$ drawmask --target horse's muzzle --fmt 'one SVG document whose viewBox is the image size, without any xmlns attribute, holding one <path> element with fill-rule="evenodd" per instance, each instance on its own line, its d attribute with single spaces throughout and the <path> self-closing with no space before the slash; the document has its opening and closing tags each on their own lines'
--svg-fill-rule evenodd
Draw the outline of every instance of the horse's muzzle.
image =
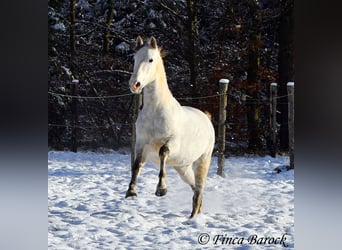
<svg viewBox="0 0 342 250">
<path fill-rule="evenodd" d="M 131 82 L 129 85 L 131 92 L 137 94 L 141 93 L 142 88 L 141 87 L 141 83 L 138 81 L 133 81 L 135 82 Z"/>
</svg>

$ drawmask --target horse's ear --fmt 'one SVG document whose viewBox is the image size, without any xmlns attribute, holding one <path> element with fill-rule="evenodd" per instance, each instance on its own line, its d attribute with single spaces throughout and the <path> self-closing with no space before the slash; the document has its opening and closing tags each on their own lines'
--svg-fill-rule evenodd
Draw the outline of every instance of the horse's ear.
<svg viewBox="0 0 342 250">
<path fill-rule="evenodd" d="M 157 48 L 157 43 L 156 39 L 152 36 L 150 40 L 150 44 L 152 48 Z"/>
<path fill-rule="evenodd" d="M 142 40 L 141 36 L 138 36 L 136 39 L 136 49 L 138 49 L 143 46 L 143 38 Z"/>
</svg>

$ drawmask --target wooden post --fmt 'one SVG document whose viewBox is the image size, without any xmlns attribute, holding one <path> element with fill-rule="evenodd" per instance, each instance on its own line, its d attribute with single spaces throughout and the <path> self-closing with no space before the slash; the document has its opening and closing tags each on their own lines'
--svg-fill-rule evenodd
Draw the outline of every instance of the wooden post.
<svg viewBox="0 0 342 250">
<path fill-rule="evenodd" d="M 271 117 L 270 121 L 271 135 L 271 157 L 276 157 L 277 149 L 277 122 L 276 118 L 277 96 L 277 83 L 271 83 L 270 90 L 270 111 Z"/>
<path fill-rule="evenodd" d="M 288 120 L 289 140 L 289 146 L 290 164 L 289 169 L 294 169 L 294 82 L 289 82 L 287 83 L 288 101 Z"/>
<path fill-rule="evenodd" d="M 71 140 L 71 151 L 73 152 L 77 152 L 77 133 L 78 117 L 77 106 L 78 100 L 77 102 L 78 87 L 79 80 L 74 79 L 73 81 L 72 79 L 71 90 L 71 95 L 73 96 L 72 98 L 71 105 L 72 119 L 71 123 L 72 127 Z"/>
<path fill-rule="evenodd" d="M 131 167 L 133 166 L 135 158 L 135 151 L 136 133 L 136 120 L 142 104 L 142 94 L 138 94 L 133 96 L 133 109 L 132 128 L 132 134 L 131 153 Z"/>
<path fill-rule="evenodd" d="M 223 177 L 225 177 L 224 170 L 225 152 L 226 130 L 225 122 L 226 124 L 226 117 L 227 97 L 227 93 L 229 80 L 227 79 L 220 79 L 219 83 L 220 85 L 220 111 L 219 115 L 218 132 L 218 165 L 217 174 Z"/>
</svg>

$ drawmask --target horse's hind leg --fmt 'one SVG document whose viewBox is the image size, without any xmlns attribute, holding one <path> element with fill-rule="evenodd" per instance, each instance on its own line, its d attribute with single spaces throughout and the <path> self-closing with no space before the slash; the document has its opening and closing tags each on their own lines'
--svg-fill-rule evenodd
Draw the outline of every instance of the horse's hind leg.
<svg viewBox="0 0 342 250">
<path fill-rule="evenodd" d="M 159 151 L 160 163 L 160 167 L 159 180 L 155 194 L 157 195 L 155 196 L 163 196 L 167 193 L 166 178 L 166 161 L 168 157 L 169 153 L 169 149 L 167 145 L 163 145 L 160 149 Z"/>
<path fill-rule="evenodd" d="M 185 183 L 189 184 L 193 191 L 195 191 L 195 179 L 194 172 L 192 168 L 192 165 L 188 166 L 178 167 L 174 167 L 174 168 L 178 173 L 181 178 Z"/>
<path fill-rule="evenodd" d="M 195 175 L 195 188 L 193 198 L 193 209 L 190 218 L 194 218 L 197 214 L 201 212 L 202 204 L 203 192 L 209 167 L 210 166 L 211 156 L 210 156 L 204 159 L 201 158 L 194 163 L 195 167 L 194 171 Z"/>
</svg>

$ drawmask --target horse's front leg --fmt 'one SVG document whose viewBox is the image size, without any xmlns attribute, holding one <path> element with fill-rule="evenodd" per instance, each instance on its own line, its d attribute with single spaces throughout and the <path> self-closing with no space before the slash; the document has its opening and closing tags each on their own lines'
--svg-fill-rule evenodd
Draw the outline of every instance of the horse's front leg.
<svg viewBox="0 0 342 250">
<path fill-rule="evenodd" d="M 155 194 L 158 196 L 163 196 L 167 193 L 166 178 L 166 161 L 169 155 L 169 149 L 167 145 L 163 145 L 160 149 L 159 151 L 160 163 L 160 167 L 159 180 Z"/>
<path fill-rule="evenodd" d="M 141 168 L 142 167 L 145 165 L 145 160 L 143 160 L 142 154 L 138 154 L 131 169 L 131 179 L 128 190 L 127 190 L 125 198 L 132 196 L 137 196 L 137 177 L 139 176 Z"/>
</svg>

